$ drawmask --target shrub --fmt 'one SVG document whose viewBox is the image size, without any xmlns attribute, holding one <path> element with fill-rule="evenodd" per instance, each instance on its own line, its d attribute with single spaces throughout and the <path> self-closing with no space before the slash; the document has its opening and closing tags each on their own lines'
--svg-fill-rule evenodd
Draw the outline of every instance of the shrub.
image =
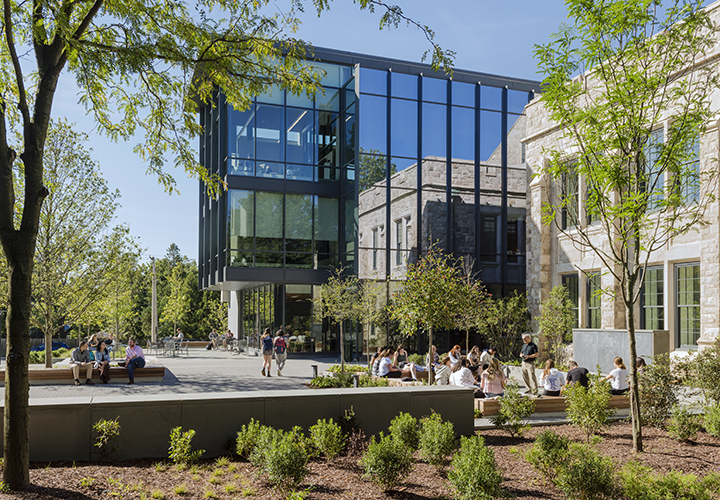
<svg viewBox="0 0 720 500">
<path fill-rule="evenodd" d="M 261 470 L 267 475 L 268 481 L 277 487 L 296 486 L 302 482 L 308 472 L 306 467 L 307 463 L 307 455 L 306 450 L 301 444 L 297 442 L 297 436 L 293 432 L 287 433 L 282 433 L 282 431 L 276 431 L 276 435 L 265 452 L 264 464 Z"/>
<path fill-rule="evenodd" d="M 558 469 L 558 473 L 554 484 L 565 494 L 568 499 L 587 500 L 594 500 L 613 499 L 617 498 L 615 470 L 615 464 L 610 458 L 602 455 L 588 445 L 572 444 L 569 449 L 567 457 Z"/>
<path fill-rule="evenodd" d="M 386 378 L 374 378 L 368 375 L 361 375 L 359 379 L 359 387 L 385 387 L 389 386 L 389 380 Z"/>
<path fill-rule="evenodd" d="M 390 435 L 404 444 L 414 451 L 418 449 L 419 441 L 419 431 L 417 419 L 409 414 L 401 412 L 398 416 L 393 419 L 390 424 Z"/>
<path fill-rule="evenodd" d="M 587 389 L 579 384 L 572 384 L 565 389 L 564 394 L 566 398 L 567 418 L 572 424 L 578 427 L 585 433 L 586 441 L 593 435 L 597 434 L 606 424 L 608 419 L 614 415 L 615 411 L 607 407 L 611 397 L 609 382 L 601 379 L 599 373 L 593 377 Z"/>
<path fill-rule="evenodd" d="M 249 456 L 249 461 L 256 467 L 263 470 L 266 464 L 268 451 L 274 443 L 276 441 L 282 436 L 283 432 L 267 426 L 261 426 L 256 435 L 255 445 Z"/>
<path fill-rule="evenodd" d="M 552 481 L 556 480 L 558 467 L 564 462 L 568 453 L 570 441 L 568 438 L 559 435 L 551 430 L 546 430 L 540 434 L 526 456 L 529 463 L 546 478 Z"/>
<path fill-rule="evenodd" d="M 350 374 L 355 373 L 367 373 L 367 366 L 357 365 L 353 365 L 345 364 L 345 372 Z M 327 371 L 336 374 L 341 373 L 341 365 L 331 365 Z"/>
<path fill-rule="evenodd" d="M 715 402 L 707 408 L 704 417 L 704 426 L 706 431 L 711 435 L 717 438 L 720 438 L 720 402 Z"/>
<path fill-rule="evenodd" d="M 105 459 L 113 457 L 118 445 L 116 441 L 119 435 L 121 428 L 117 417 L 115 420 L 109 420 L 101 419 L 92 426 L 97 435 L 94 445 L 99 450 L 100 459 Z"/>
<path fill-rule="evenodd" d="M 485 446 L 484 439 L 477 434 L 468 438 L 461 438 L 460 450 L 453 456 L 451 465 L 452 469 L 448 474 L 448 478 L 458 500 L 491 500 L 503 496 L 501 485 L 503 478 L 498 469 L 493 451 Z"/>
<path fill-rule="evenodd" d="M 345 439 L 341 427 L 331 419 L 327 420 L 323 419 L 317 421 L 317 424 L 310 427 L 310 438 L 312 443 L 319 452 L 323 454 L 328 461 L 333 459 L 338 456 L 345 446 Z"/>
<path fill-rule="evenodd" d="M 452 422 L 444 422 L 439 414 L 433 413 L 431 416 L 422 418 L 420 422 L 420 431 L 419 448 L 424 459 L 432 464 L 442 464 L 448 455 L 454 452 L 456 448 L 456 438 Z"/>
<path fill-rule="evenodd" d="M 513 437 L 521 437 L 529 427 L 527 420 L 534 412 L 535 406 L 534 401 L 530 398 L 525 397 L 520 394 L 517 383 L 508 383 L 503 396 L 500 400 L 500 410 L 494 415 L 490 416 L 491 421 L 495 427 L 505 430 Z"/>
<path fill-rule="evenodd" d="M 639 379 L 639 395 L 642 423 L 653 427 L 664 428 L 673 406 L 678 402 L 676 378 L 672 373 L 669 354 L 661 354 L 653 357 L 653 363 L 647 366 Z"/>
<path fill-rule="evenodd" d="M 310 386 L 317 389 L 320 388 L 333 388 L 350 387 L 352 383 L 351 379 L 349 385 L 343 385 L 344 379 L 340 377 L 319 375 L 318 377 L 314 377 L 310 382 Z"/>
<path fill-rule="evenodd" d="M 655 473 L 649 468 L 634 462 L 628 462 L 620 472 L 621 484 L 624 496 L 631 500 L 663 500 L 667 499 L 682 500 L 711 500 L 717 498 L 717 492 L 720 488 L 720 473 L 711 473 L 703 478 L 699 478 L 691 473 L 686 475 L 676 471 L 660 474 Z"/>
<path fill-rule="evenodd" d="M 419 354 L 420 353 L 416 353 L 408 355 L 408 360 L 407 358 L 408 363 L 413 363 L 417 365 L 424 366 L 425 364 L 425 355 Z"/>
<path fill-rule="evenodd" d="M 675 405 L 672 411 L 672 415 L 667 428 L 669 435 L 674 439 L 681 442 L 685 442 L 694 440 L 701 427 L 698 416 L 693 414 L 688 408 L 680 405 Z"/>
<path fill-rule="evenodd" d="M 720 402 L 720 384 L 717 383 L 720 378 L 720 337 L 718 337 L 713 345 L 704 349 L 693 356 L 689 357 L 686 361 L 679 363 L 679 368 L 688 378 L 687 382 L 692 386 L 701 389 L 708 403 L 715 402 Z"/>
<path fill-rule="evenodd" d="M 365 477 L 384 490 L 389 490 L 400 484 L 403 478 L 411 472 L 413 463 L 411 450 L 397 440 L 389 436 L 384 436 L 381 431 L 379 441 L 372 438 L 367 450 L 360 460 L 361 465 L 365 471 Z"/>
<path fill-rule="evenodd" d="M 197 450 L 193 452 L 191 442 L 196 432 L 192 429 L 186 432 L 182 432 L 182 427 L 177 427 L 171 430 L 170 438 L 169 457 L 175 464 L 187 464 L 195 462 L 201 458 L 205 450 Z"/>
<path fill-rule="evenodd" d="M 241 457 L 248 460 L 256 446 L 257 440 L 261 427 L 264 427 L 257 421 L 253 419 L 246 425 L 243 425 L 237 434 L 236 443 L 236 453 Z"/>
</svg>

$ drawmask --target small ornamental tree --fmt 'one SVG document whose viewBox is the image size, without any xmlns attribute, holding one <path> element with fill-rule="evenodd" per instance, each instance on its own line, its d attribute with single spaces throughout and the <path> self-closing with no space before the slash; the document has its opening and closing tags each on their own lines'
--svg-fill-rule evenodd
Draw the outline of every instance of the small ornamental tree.
<svg viewBox="0 0 720 500">
<path fill-rule="evenodd" d="M 341 267 L 332 270 L 330 278 L 320 288 L 320 296 L 312 301 L 320 317 L 326 317 L 339 325 L 339 334 L 341 365 L 341 372 L 345 373 L 344 336 L 344 321 L 352 321 L 357 319 L 358 311 L 357 305 L 359 301 L 360 293 L 359 281 L 356 276 L 344 273 L 345 269 Z"/>
<path fill-rule="evenodd" d="M 720 88 L 715 53 L 718 28 L 701 1 L 691 0 L 629 0 L 566 0 L 569 22 L 563 25 L 548 45 L 535 47 L 540 70 L 545 75 L 540 103 L 548 113 L 549 127 L 559 126 L 555 140 L 543 150 L 542 159 L 530 160 L 530 168 L 558 193 L 543 203 L 543 224 L 552 225 L 571 245 L 590 256 L 615 281 L 615 288 L 602 290 L 624 306 L 630 360 L 637 358 L 635 305 L 641 293 L 645 270 L 657 252 L 679 236 L 708 223 L 704 218 L 706 208 L 714 202 L 717 188 L 717 159 L 699 160 L 700 139 L 717 121 L 717 112 L 711 107 L 712 97 Z M 636 363 L 629 363 L 633 451 L 642 452 L 642 435 Z"/>
<path fill-rule="evenodd" d="M 499 358 L 505 360 L 518 359 L 517 355 L 522 345 L 521 335 L 529 329 L 529 320 L 528 303 L 526 294 L 520 294 L 515 291 L 507 297 L 489 299 L 483 308 L 482 313 L 478 317 L 478 328 L 497 350 Z"/>
<path fill-rule="evenodd" d="M 489 296 L 484 290 L 482 283 L 477 278 L 477 273 L 473 273 L 474 263 L 474 259 L 461 259 L 461 270 L 462 290 L 459 298 L 462 303 L 458 310 L 456 321 L 457 327 L 465 332 L 465 344 L 466 352 L 470 353 L 469 336 L 469 330 L 477 327 L 478 319 L 482 314 Z"/>
<path fill-rule="evenodd" d="M 541 339 L 546 343 L 549 353 L 553 355 L 556 363 L 558 362 L 560 347 L 571 330 L 574 320 L 574 316 L 573 312 L 574 306 L 573 302 L 570 300 L 567 288 L 563 285 L 559 285 L 552 288 L 549 298 L 540 305 L 540 315 L 539 322 Z"/>
<path fill-rule="evenodd" d="M 168 284 L 170 288 L 170 295 L 163 310 L 162 317 L 162 321 L 168 321 L 173 323 L 173 336 L 175 336 L 177 331 L 177 323 L 180 322 L 189 311 L 189 298 L 187 294 L 185 281 L 182 275 L 182 266 L 176 265 L 173 269 L 171 274 L 168 280 Z"/>
<path fill-rule="evenodd" d="M 427 330 L 429 336 L 428 355 L 432 361 L 433 330 L 443 328 L 454 328 L 459 309 L 464 306 L 462 298 L 463 282 L 460 271 L 453 258 L 442 253 L 433 246 L 426 256 L 422 258 L 416 263 L 408 265 L 405 281 L 402 289 L 394 295 L 394 302 L 390 308 L 391 317 L 399 322 L 400 330 L 407 336 L 415 334 L 419 325 Z M 429 384 L 433 382 L 433 370 L 428 370 Z"/>
</svg>

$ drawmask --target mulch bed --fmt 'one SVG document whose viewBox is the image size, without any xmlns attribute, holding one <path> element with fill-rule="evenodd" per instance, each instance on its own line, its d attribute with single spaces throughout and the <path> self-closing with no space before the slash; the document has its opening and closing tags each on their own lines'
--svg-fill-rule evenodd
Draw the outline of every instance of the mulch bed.
<svg viewBox="0 0 720 500">
<path fill-rule="evenodd" d="M 159 499 L 234 498 L 275 499 L 283 497 L 283 493 L 275 490 L 245 462 L 230 459 L 224 465 L 209 459 L 190 469 L 180 470 L 170 465 L 157 466 L 158 461 L 140 460 L 113 464 L 79 463 L 34 464 L 31 474 L 32 487 L 28 491 L 0 496 L 6 498 L 35 500 L 46 499 Z M 423 500 L 452 498 L 446 477 L 447 471 L 419 462 L 398 491 L 383 493 L 363 477 L 356 457 L 344 456 L 328 464 L 319 460 L 309 464 L 310 473 L 301 487 L 307 500 L 364 499 Z M 636 457 L 632 452 L 631 427 L 626 423 L 615 423 L 608 428 L 597 445 L 599 451 L 613 458 L 619 466 L 634 458 L 659 472 L 676 470 L 701 476 L 720 471 L 720 441 L 701 432 L 694 443 L 680 444 L 667 437 L 665 432 L 650 428 L 644 428 L 645 452 Z M 524 439 L 510 438 L 506 433 L 495 430 L 481 432 L 487 443 L 494 450 L 498 464 L 504 473 L 506 489 L 518 499 L 564 499 L 563 495 L 551 485 L 544 483 L 523 456 L 539 433 L 549 428 L 578 442 L 583 440 L 583 434 L 571 425 L 532 428 Z M 184 494 L 176 489 L 184 486 Z"/>
</svg>

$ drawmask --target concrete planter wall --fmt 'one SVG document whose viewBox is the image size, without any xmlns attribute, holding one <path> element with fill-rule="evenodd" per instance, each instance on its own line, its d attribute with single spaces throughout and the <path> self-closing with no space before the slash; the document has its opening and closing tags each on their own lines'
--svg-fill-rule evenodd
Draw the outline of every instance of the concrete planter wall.
<svg viewBox="0 0 720 500">
<path fill-rule="evenodd" d="M 61 461 L 86 461 L 95 458 L 93 444 L 95 437 L 91 427 L 97 420 L 118 418 L 121 426 L 117 455 L 120 460 L 143 458 L 167 458 L 171 428 L 182 426 L 184 430 L 194 429 L 197 433 L 192 444 L 195 449 L 206 449 L 205 457 L 213 457 L 227 453 L 224 446 L 228 438 L 234 438 L 241 426 L 253 418 L 265 425 L 288 430 L 297 425 L 306 429 L 322 418 L 338 418 L 345 410 L 353 408 L 360 426 L 368 436 L 387 430 L 391 420 L 401 412 L 407 412 L 418 418 L 437 412 L 446 420 L 452 422 L 458 435 L 472 435 L 474 431 L 473 393 L 471 389 L 442 386 L 410 386 L 351 389 L 293 390 L 263 394 L 258 392 L 166 395 L 131 397 L 92 397 L 30 400 L 30 460 L 36 462 Z"/>
<path fill-rule="evenodd" d="M 600 365 L 602 372 L 607 374 L 614 368 L 613 359 L 619 355 L 627 365 L 635 360 L 629 360 L 628 334 L 626 330 L 590 329 L 573 329 L 574 358 L 577 363 L 593 372 L 596 370 L 596 366 Z M 670 347 L 669 332 L 665 330 L 636 330 L 635 335 L 637 347 L 637 355 L 641 357 L 649 357 L 668 352 Z"/>
</svg>

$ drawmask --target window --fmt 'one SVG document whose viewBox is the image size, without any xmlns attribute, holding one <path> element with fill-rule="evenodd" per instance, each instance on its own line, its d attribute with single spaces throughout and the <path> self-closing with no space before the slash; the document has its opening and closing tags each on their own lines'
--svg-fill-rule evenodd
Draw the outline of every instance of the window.
<svg viewBox="0 0 720 500">
<path fill-rule="evenodd" d="M 687 205 L 698 202 L 700 194 L 700 181 L 699 158 L 699 140 L 696 140 L 692 146 L 689 157 L 685 163 L 681 166 L 681 173 L 682 181 L 680 187 L 680 191 L 684 204 Z"/>
<path fill-rule="evenodd" d="M 497 215 L 481 215 L 480 226 L 480 252 L 481 250 L 480 260 L 484 262 L 497 262 Z"/>
<path fill-rule="evenodd" d="M 403 256 L 400 250 L 404 249 L 403 245 L 404 227 L 404 222 L 402 219 L 395 222 L 396 244 L 396 266 L 401 266 L 403 263 Z"/>
<path fill-rule="evenodd" d="M 372 269 L 375 270 L 377 269 L 377 261 L 378 251 L 377 249 L 379 237 L 379 228 L 372 229 Z"/>
<path fill-rule="evenodd" d="M 590 273 L 587 277 L 587 301 L 588 323 L 588 328 L 598 329 L 601 328 L 601 276 L 597 273 Z"/>
<path fill-rule="evenodd" d="M 661 265 L 656 267 L 650 267 L 646 270 L 641 295 L 641 311 L 640 324 L 641 329 L 660 330 L 664 330 L 664 271 Z"/>
<path fill-rule="evenodd" d="M 579 279 L 577 274 L 562 275 L 562 283 L 568 291 L 569 298 L 574 305 L 573 310 L 573 315 L 574 319 L 572 328 L 579 328 Z"/>
<path fill-rule="evenodd" d="M 567 171 L 562 176 L 560 199 L 562 210 L 561 214 L 562 218 L 561 225 L 562 229 L 568 229 L 576 226 L 578 219 L 578 177 L 576 169 L 576 162 L 572 161 L 568 165 Z"/>
<path fill-rule="evenodd" d="M 646 189 L 649 195 L 647 207 L 650 211 L 660 208 L 664 195 L 664 174 L 661 167 L 658 163 L 662 149 L 663 141 L 663 128 L 652 131 L 645 146 L 646 174 Z"/>
<path fill-rule="evenodd" d="M 698 263 L 676 265 L 677 310 L 677 329 L 678 345 L 695 345 L 700 335 L 700 267 Z"/>
</svg>

